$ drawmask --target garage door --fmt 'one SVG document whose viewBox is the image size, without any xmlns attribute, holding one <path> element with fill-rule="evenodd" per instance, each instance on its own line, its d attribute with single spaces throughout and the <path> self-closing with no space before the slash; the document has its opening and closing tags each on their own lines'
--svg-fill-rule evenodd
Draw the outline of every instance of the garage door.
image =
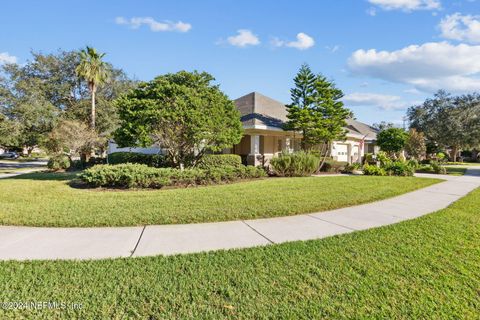
<svg viewBox="0 0 480 320">
<path fill-rule="evenodd" d="M 335 146 L 337 157 L 337 161 L 349 162 L 348 161 L 348 145 L 344 144 L 338 144 Z"/>
</svg>

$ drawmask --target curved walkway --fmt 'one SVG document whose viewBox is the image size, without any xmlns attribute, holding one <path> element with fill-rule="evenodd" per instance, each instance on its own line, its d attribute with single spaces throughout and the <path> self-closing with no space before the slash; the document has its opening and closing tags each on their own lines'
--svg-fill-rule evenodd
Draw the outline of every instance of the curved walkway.
<svg viewBox="0 0 480 320">
<path fill-rule="evenodd" d="M 75 259 L 94 259 L 191 253 L 214 250 L 251 247 L 298 240 L 317 239 L 391 224 L 421 216 L 444 208 L 476 188 L 480 186 L 480 168 L 476 169 L 468 169 L 465 176 L 443 176 L 423 174 L 417 176 L 442 178 L 446 181 L 389 199 L 352 207 L 316 213 L 284 217 L 239 221 L 176 225 L 158 225 L 139 227 L 83 228 L 45 228 L 0 226 L 0 260 Z"/>
</svg>

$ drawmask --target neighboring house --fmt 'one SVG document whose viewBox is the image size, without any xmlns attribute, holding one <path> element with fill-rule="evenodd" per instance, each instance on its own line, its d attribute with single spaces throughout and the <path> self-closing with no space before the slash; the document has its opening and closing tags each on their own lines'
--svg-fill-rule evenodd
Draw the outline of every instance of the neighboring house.
<svg viewBox="0 0 480 320">
<path fill-rule="evenodd" d="M 287 119 L 287 112 L 285 104 L 255 92 L 253 92 L 234 100 L 240 113 L 244 131 L 244 135 L 239 144 L 223 151 L 223 153 L 231 153 L 241 155 L 244 163 L 251 165 L 267 164 L 272 157 L 284 151 L 290 152 L 300 150 L 301 133 L 283 130 L 283 126 Z M 377 130 L 368 125 L 352 119 L 347 119 L 346 133 L 346 141 L 334 141 L 331 146 L 330 153 L 334 160 L 352 163 L 361 161 L 365 153 L 375 153 L 379 150 L 375 145 Z M 161 149 L 157 147 L 145 148 L 118 148 L 114 141 L 109 141 L 108 153 L 123 152 L 160 153 Z"/>
</svg>

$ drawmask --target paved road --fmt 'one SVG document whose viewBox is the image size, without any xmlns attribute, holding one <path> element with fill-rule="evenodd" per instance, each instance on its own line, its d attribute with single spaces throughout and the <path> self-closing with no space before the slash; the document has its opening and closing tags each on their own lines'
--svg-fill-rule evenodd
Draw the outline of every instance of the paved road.
<svg viewBox="0 0 480 320">
<path fill-rule="evenodd" d="M 421 216 L 446 207 L 476 188 L 480 186 L 480 169 L 468 169 L 466 176 L 443 176 L 424 174 L 418 174 L 424 177 L 441 177 L 447 181 L 392 198 L 372 203 L 330 211 L 286 217 L 239 221 L 180 225 L 169 225 L 111 228 L 64 228 L 0 227 L 0 260 L 53 259 L 94 259 L 177 254 L 226 249 L 251 247 L 300 240 L 317 239 L 391 224 Z"/>
<path fill-rule="evenodd" d="M 48 162 L 43 160 L 39 160 L 24 162 L 20 162 L 5 160 L 0 160 L 0 178 L 7 178 L 23 174 L 41 170 L 45 169 Z M 11 170 L 13 173 L 1 173 L 6 170 Z M 22 169 L 17 172 L 15 172 L 19 169 Z"/>
</svg>

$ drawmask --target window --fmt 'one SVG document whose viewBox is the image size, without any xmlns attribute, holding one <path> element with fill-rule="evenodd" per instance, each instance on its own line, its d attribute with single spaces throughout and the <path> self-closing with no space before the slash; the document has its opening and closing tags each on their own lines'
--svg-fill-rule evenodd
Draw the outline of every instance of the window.
<svg viewBox="0 0 480 320">
<path fill-rule="evenodd" d="M 280 152 L 282 151 L 283 147 L 283 140 L 282 138 L 278 138 L 277 143 L 277 151 Z"/>
</svg>

